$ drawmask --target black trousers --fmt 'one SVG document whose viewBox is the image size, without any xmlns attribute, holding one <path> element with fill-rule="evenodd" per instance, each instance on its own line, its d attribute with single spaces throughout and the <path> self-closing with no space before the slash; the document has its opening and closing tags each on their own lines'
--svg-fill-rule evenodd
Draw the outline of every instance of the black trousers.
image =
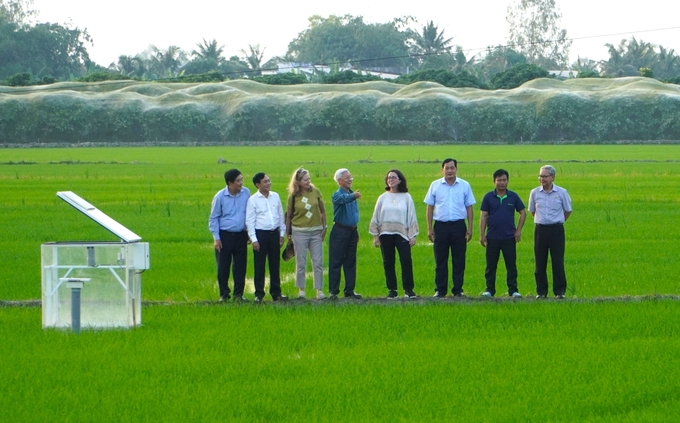
<svg viewBox="0 0 680 423">
<path fill-rule="evenodd" d="M 255 296 L 262 299 L 265 295 L 264 289 L 265 285 L 265 265 L 268 260 L 270 280 L 269 292 L 273 299 L 281 296 L 280 267 L 280 233 L 279 229 L 273 230 L 256 230 L 256 236 L 260 246 L 258 251 L 253 250 L 254 262 L 254 278 Z"/>
<path fill-rule="evenodd" d="M 353 295 L 356 282 L 356 257 L 358 241 L 358 233 L 357 229 L 344 228 L 334 224 L 331 230 L 329 241 L 329 268 L 328 277 L 330 294 L 338 295 L 340 291 L 341 270 L 344 270 L 345 282 L 344 295 Z"/>
<path fill-rule="evenodd" d="M 449 250 L 452 258 L 452 293 L 456 295 L 463 292 L 464 276 L 466 260 L 466 254 L 467 242 L 465 237 L 466 229 L 466 225 L 464 220 L 457 220 L 459 221 L 445 222 L 435 221 L 434 226 L 435 239 L 434 244 L 434 251 L 436 267 L 435 272 L 435 279 L 436 291 L 441 295 L 445 295 L 448 291 L 448 270 Z"/>
<path fill-rule="evenodd" d="M 507 283 L 509 296 L 518 291 L 517 283 L 516 248 L 516 242 L 514 238 L 505 240 L 487 239 L 486 254 L 486 269 L 485 273 L 486 285 L 486 290 L 493 295 L 497 292 L 495 287 L 497 267 L 501 252 L 502 252 L 507 273 Z"/>
<path fill-rule="evenodd" d="M 247 246 L 248 236 L 246 231 L 240 232 L 230 232 L 220 230 L 220 239 L 222 244 L 222 248 L 220 252 L 216 252 L 218 272 L 218 282 L 220 293 L 220 297 L 225 297 L 230 294 L 229 279 L 232 264 L 233 262 L 234 296 L 242 296 L 244 291 L 247 260 Z"/>
<path fill-rule="evenodd" d="M 408 240 L 399 235 L 390 234 L 379 236 L 383 260 L 383 264 L 386 281 L 387 290 L 393 291 L 397 291 L 397 282 L 395 266 L 395 248 L 397 252 L 398 250 L 401 269 L 402 282 L 402 286 L 405 291 L 414 290 L 414 282 L 411 251 L 411 247 Z"/>
<path fill-rule="evenodd" d="M 565 240 L 565 233 L 563 225 L 560 224 L 556 225 L 536 225 L 534 232 L 535 277 L 537 294 L 544 296 L 548 294 L 547 262 L 549 253 L 551 257 L 553 281 L 553 293 L 556 295 L 564 295 L 566 291 L 567 283 L 564 266 Z"/>
</svg>

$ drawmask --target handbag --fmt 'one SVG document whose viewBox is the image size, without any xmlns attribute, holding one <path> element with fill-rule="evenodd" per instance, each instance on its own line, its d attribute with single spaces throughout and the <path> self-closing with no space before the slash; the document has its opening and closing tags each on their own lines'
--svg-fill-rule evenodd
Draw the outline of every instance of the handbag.
<svg viewBox="0 0 680 423">
<path fill-rule="evenodd" d="M 294 245 L 293 240 L 289 239 L 285 247 L 282 252 L 281 257 L 284 262 L 288 262 L 292 258 L 295 256 Z M 291 213 L 292 215 L 292 209 L 294 209 L 295 199 L 293 195 L 292 200 L 292 204 Z M 288 221 L 288 210 L 286 216 L 286 221 Z M 287 232 L 291 229 L 287 228 Z"/>
<path fill-rule="evenodd" d="M 285 247 L 282 252 L 281 258 L 282 258 L 284 262 L 288 262 L 289 260 L 295 256 L 294 244 L 292 240 L 293 239 L 287 241 L 287 243 Z"/>
</svg>

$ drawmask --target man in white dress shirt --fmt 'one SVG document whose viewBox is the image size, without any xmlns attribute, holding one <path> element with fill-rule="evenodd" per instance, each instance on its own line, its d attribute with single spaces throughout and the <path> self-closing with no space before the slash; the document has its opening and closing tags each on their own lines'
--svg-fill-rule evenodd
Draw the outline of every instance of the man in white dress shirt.
<svg viewBox="0 0 680 423">
<path fill-rule="evenodd" d="M 254 275 L 255 297 L 256 302 L 262 302 L 265 294 L 264 290 L 265 282 L 265 262 L 269 262 L 270 285 L 269 292 L 274 301 L 284 300 L 288 298 L 281 294 L 280 273 L 280 249 L 283 244 L 286 230 L 282 205 L 279 195 L 271 190 L 271 180 L 265 173 L 259 172 L 253 178 L 253 182 L 258 191 L 250 197 L 246 209 L 246 224 L 249 237 L 251 241 L 254 255 Z"/>
<path fill-rule="evenodd" d="M 435 180 L 430 186 L 424 201 L 427 205 L 427 213 L 426 217 L 429 239 L 434 243 L 434 253 L 436 265 L 435 274 L 435 297 L 444 299 L 448 290 L 448 270 L 449 252 L 451 253 L 452 279 L 452 294 L 457 297 L 465 297 L 463 290 L 467 243 L 471 240 L 472 236 L 474 212 L 472 207 L 476 202 L 469 183 L 457 176 L 457 160 L 448 157 L 442 164 L 443 178 Z"/>
</svg>

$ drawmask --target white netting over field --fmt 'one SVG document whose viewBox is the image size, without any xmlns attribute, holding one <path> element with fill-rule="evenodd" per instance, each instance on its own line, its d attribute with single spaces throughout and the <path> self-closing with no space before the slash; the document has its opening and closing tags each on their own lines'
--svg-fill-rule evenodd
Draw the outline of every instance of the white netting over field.
<svg viewBox="0 0 680 423">
<path fill-rule="evenodd" d="M 288 86 L 273 86 L 245 80 L 237 80 L 219 83 L 151 83 L 135 81 L 120 81 L 96 83 L 59 83 L 48 86 L 12 88 L 0 86 L 0 132 L 5 143 L 57 143 L 61 142 L 126 143 L 157 141 L 166 142 L 212 142 L 332 140 L 389 140 L 475 142 L 575 141 L 580 142 L 602 142 L 628 140 L 680 140 L 680 86 L 662 83 L 649 78 L 632 77 L 612 79 L 533 80 L 516 89 L 491 91 L 471 88 L 448 88 L 433 82 L 419 82 L 407 86 L 381 81 L 352 84 L 308 84 Z"/>
</svg>

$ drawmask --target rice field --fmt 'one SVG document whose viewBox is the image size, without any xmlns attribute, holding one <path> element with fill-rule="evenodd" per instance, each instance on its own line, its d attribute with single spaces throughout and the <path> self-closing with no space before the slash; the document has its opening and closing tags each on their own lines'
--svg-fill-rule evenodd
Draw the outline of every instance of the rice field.
<svg viewBox="0 0 680 423">
<path fill-rule="evenodd" d="M 57 198 L 56 191 L 72 190 L 127 227 L 151 244 L 151 268 L 144 276 L 144 300 L 196 301 L 217 299 L 213 250 L 207 226 L 211 197 L 224 186 L 223 172 L 232 166 L 241 169 L 252 192 L 251 176 L 260 170 L 269 173 L 275 190 L 284 197 L 290 176 L 299 165 L 308 168 L 330 207 L 330 197 L 336 186 L 332 176 L 338 167 L 348 167 L 355 177 L 354 187 L 362 192 L 357 290 L 365 295 L 379 297 L 385 294 L 379 249 L 374 248 L 367 230 L 375 201 L 384 189 L 383 178 L 390 168 L 399 168 L 407 176 L 410 192 L 416 202 L 421 233 L 413 250 L 417 294 L 432 294 L 434 271 L 432 248 L 426 236 L 425 205 L 421 202 L 431 181 L 441 176 L 441 161 L 448 155 L 459 160 L 459 176 L 471 183 L 476 199 L 473 239 L 468 248 L 465 291 L 473 296 L 484 290 L 484 251 L 479 242 L 479 205 L 484 194 L 493 188 L 491 173 L 501 167 L 510 172 L 510 186 L 526 203 L 530 189 L 538 185 L 536 176 L 542 164 L 553 164 L 557 169 L 556 184 L 566 187 L 573 199 L 574 212 L 566 226 L 567 240 L 566 264 L 570 296 L 584 298 L 635 295 L 676 294 L 679 286 L 675 277 L 675 247 L 680 229 L 671 223 L 679 201 L 674 193 L 680 178 L 680 145 L 625 146 L 357 146 L 339 147 L 299 146 L 291 147 L 23 149 L 0 150 L 0 177 L 4 190 L 1 200 L 0 258 L 6 265 L 5 277 L 13 283 L 0 284 L 0 298 L 7 300 L 40 299 L 39 254 L 41 243 L 56 241 L 117 241 L 115 237 Z M 518 251 L 519 287 L 522 294 L 533 294 L 532 220 L 529 216 Z M 295 294 L 292 280 L 293 262 L 283 264 L 284 294 Z M 220 157 L 229 163 L 216 163 Z M 252 278 L 252 264 L 247 275 Z"/>
<path fill-rule="evenodd" d="M 0 204 L 0 255 L 3 277 L 0 287 L 0 304 L 40 299 L 40 244 L 55 241 L 117 239 L 56 197 L 56 191 L 72 190 L 141 236 L 151 247 L 151 269 L 143 274 L 144 326 L 133 330 L 67 332 L 41 329 L 40 307 L 0 307 L 0 391 L 0 407 L 6 421 L 184 421 L 188 420 L 273 421 L 677 421 L 680 416 L 678 293 L 677 271 L 678 199 L 680 145 L 552 146 L 350 146 L 23 149 L 0 149 L 0 179 L 4 189 Z M 283 194 L 290 176 L 297 166 L 305 166 L 327 200 L 335 189 L 333 174 L 338 167 L 349 167 L 362 194 L 357 291 L 368 299 L 359 303 L 297 300 L 284 304 L 218 304 L 214 257 L 207 221 L 212 195 L 224 186 L 223 172 L 237 166 L 248 179 L 258 170 L 270 174 L 274 190 Z M 476 297 L 484 288 L 484 250 L 479 244 L 478 207 L 484 193 L 493 188 L 491 174 L 500 167 L 510 171 L 510 186 L 525 202 L 543 163 L 557 167 L 556 183 L 569 190 L 575 210 L 567 225 L 566 267 L 569 289 L 567 301 L 533 301 L 532 220 L 529 216 L 518 251 L 520 302 L 502 298 L 486 302 Z M 459 177 L 470 181 L 477 200 L 473 238 L 468 248 L 465 288 L 468 300 L 432 301 L 434 270 L 431 245 L 426 238 L 424 195 L 431 181 L 441 176 L 441 161 L 448 156 L 459 160 Z M 375 201 L 382 192 L 384 174 L 393 167 L 404 171 L 417 206 L 421 231 L 414 249 L 417 301 L 382 301 L 386 292 L 378 251 L 366 232 Z M 285 263 L 283 293 L 294 297 L 293 263 Z M 499 292 L 504 278 L 502 264 L 499 268 Z"/>
</svg>

